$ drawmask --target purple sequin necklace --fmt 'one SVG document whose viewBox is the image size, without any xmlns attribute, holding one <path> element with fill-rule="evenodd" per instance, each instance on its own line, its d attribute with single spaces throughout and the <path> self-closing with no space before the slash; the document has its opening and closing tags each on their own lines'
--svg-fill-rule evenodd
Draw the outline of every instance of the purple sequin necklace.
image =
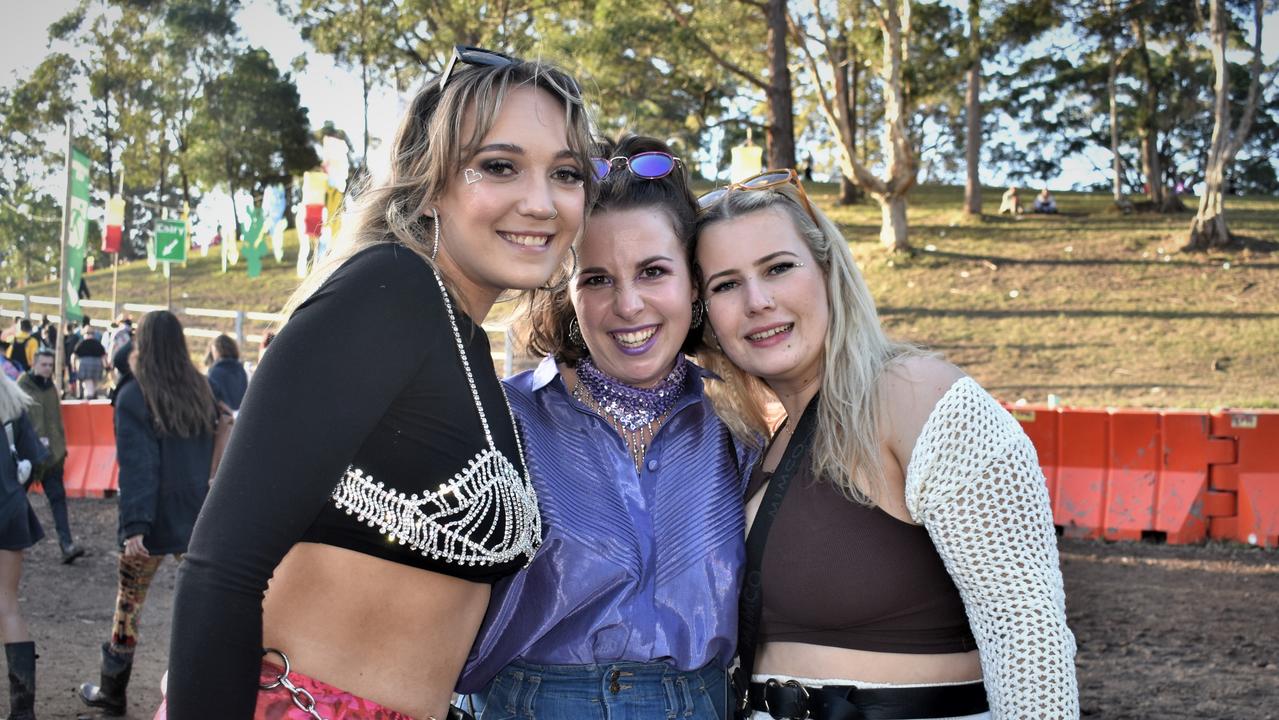
<svg viewBox="0 0 1279 720">
<path fill-rule="evenodd" d="M 635 387 L 621 382 L 606 374 L 597 367 L 589 356 L 580 361 L 576 368 L 578 382 L 573 394 L 575 398 L 592 406 L 603 415 L 625 438 L 637 471 L 641 469 L 645 452 L 651 444 L 654 433 L 661 421 L 673 408 L 684 390 L 688 372 L 686 358 L 678 353 L 674 367 L 665 379 L 652 388 Z"/>
</svg>

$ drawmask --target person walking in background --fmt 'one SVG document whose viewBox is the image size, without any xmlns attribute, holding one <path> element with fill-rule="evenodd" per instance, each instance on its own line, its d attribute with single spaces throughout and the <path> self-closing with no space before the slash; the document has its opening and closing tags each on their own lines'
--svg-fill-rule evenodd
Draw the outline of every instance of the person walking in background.
<svg viewBox="0 0 1279 720">
<path fill-rule="evenodd" d="M 186 551 L 195 521 L 208 491 L 217 411 L 211 386 L 191 361 L 180 321 L 169 311 L 153 311 L 142 318 L 136 340 L 137 353 L 132 367 L 135 380 L 121 387 L 114 410 L 117 457 L 119 466 L 119 540 L 123 550 L 118 563 L 118 590 L 110 638 L 103 645 L 100 683 L 83 683 L 78 690 L 82 702 L 114 716 L 126 713 L 127 690 L 138 640 L 138 619 L 153 577 L 166 554 L 180 558 Z"/>
<path fill-rule="evenodd" d="M 104 376 L 106 349 L 98 338 L 96 330 L 91 327 L 85 327 L 84 336 L 73 352 L 76 370 L 75 375 L 81 386 L 82 398 L 88 400 L 96 399 L 97 389 Z"/>
<path fill-rule="evenodd" d="M 22 370 L 10 360 L 7 356 L 10 345 L 8 341 L 0 339 L 0 372 L 10 379 L 16 381 L 22 374 Z"/>
<path fill-rule="evenodd" d="M 8 670 L 10 713 L 9 720 L 35 720 L 36 660 L 35 647 L 21 609 L 18 595 L 25 550 L 43 538 L 44 533 L 27 499 L 24 483 L 32 468 L 47 461 L 48 453 L 40 442 L 26 412 L 33 401 L 11 380 L 0 376 L 0 420 L 4 423 L 6 438 L 0 451 L 0 634 L 3 638 Z"/>
<path fill-rule="evenodd" d="M 239 357 L 239 348 L 235 341 L 227 335 L 223 334 L 218 336 L 211 342 L 209 352 L 213 362 L 208 370 L 208 378 L 213 386 L 216 397 L 234 411 L 238 411 L 248 384 L 248 377 L 244 366 Z"/>
<path fill-rule="evenodd" d="M 37 353 L 32 368 L 18 379 L 18 386 L 35 401 L 30 410 L 30 417 L 40 439 L 49 452 L 48 460 L 36 468 L 30 482 L 41 482 L 53 516 L 64 564 L 68 564 L 85 554 L 85 550 L 74 543 L 70 527 L 63 478 L 63 473 L 66 456 L 66 438 L 61 411 L 61 403 L 53 378 L 55 353 L 44 348 Z"/>
<path fill-rule="evenodd" d="M 107 337 L 104 343 L 107 353 L 106 357 L 109 363 L 114 358 L 117 351 L 126 344 L 131 342 L 133 337 L 133 320 L 128 314 L 122 314 L 117 317 L 112 330 Z"/>
<path fill-rule="evenodd" d="M 18 321 L 18 329 L 11 340 L 7 355 L 11 362 L 24 372 L 30 369 L 40 345 L 39 338 L 32 333 L 32 325 L 29 319 L 23 318 Z"/>
<path fill-rule="evenodd" d="M 75 322 L 69 322 L 64 326 L 63 365 L 62 371 L 64 384 L 63 398 L 73 398 L 78 397 L 78 384 L 75 377 L 74 364 L 74 350 L 83 337 L 78 326 Z"/>
</svg>

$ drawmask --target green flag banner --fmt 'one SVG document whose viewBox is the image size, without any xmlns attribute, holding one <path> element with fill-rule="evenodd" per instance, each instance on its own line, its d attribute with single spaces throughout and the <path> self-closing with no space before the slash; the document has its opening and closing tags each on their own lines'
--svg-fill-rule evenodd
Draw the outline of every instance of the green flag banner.
<svg viewBox="0 0 1279 720">
<path fill-rule="evenodd" d="M 67 319 L 78 321 L 83 319 L 83 312 L 79 304 L 79 292 L 84 264 L 88 227 L 88 215 L 90 204 L 90 159 L 79 151 L 72 149 L 69 180 L 70 188 L 69 216 L 70 220 L 66 242 L 66 277 L 62 284 L 65 297 Z"/>
<path fill-rule="evenodd" d="M 186 225 L 182 220 L 175 220 L 161 219 L 156 221 L 156 257 L 159 262 L 186 262 L 187 258 Z"/>
<path fill-rule="evenodd" d="M 261 208 L 248 208 L 248 214 L 249 224 L 245 227 L 243 232 L 244 252 L 247 262 L 247 276 L 251 278 L 258 277 L 261 272 L 261 258 L 268 250 L 266 239 L 263 229 L 264 225 L 264 215 Z"/>
</svg>

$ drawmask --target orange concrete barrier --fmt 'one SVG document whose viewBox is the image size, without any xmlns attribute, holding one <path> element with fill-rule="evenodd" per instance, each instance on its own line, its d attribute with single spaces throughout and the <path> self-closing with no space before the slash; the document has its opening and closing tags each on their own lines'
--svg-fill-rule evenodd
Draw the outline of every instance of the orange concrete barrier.
<svg viewBox="0 0 1279 720">
<path fill-rule="evenodd" d="M 68 497 L 102 497 L 115 494 L 118 490 L 116 456 L 113 417 L 113 409 L 107 401 L 63 401 L 62 406 L 62 415 L 67 438 L 67 456 L 64 466 L 64 483 Z"/>
<path fill-rule="evenodd" d="M 1009 406 L 1009 410 L 1017 418 L 1036 447 L 1051 497 L 1054 521 L 1066 536 L 1119 540 L 1160 539 L 1176 545 L 1206 540 L 1212 523 L 1236 514 L 1236 494 L 1211 484 L 1210 474 L 1235 462 L 1235 439 L 1218 435 L 1207 412 L 1100 409 L 1068 409 L 1039 406 Z M 1221 524 L 1219 533 L 1234 533 Z M 1263 499 L 1259 506 L 1270 508 Z M 1274 511 L 1279 521 L 1279 504 Z"/>
<path fill-rule="evenodd" d="M 1064 412 L 1057 410 L 1058 421 L 1057 446 L 1057 493 L 1053 500 L 1054 519 L 1067 537 L 1100 537 L 1104 525 L 1103 510 L 1106 506 L 1106 470 L 1109 452 L 1109 415 L 1103 410 L 1083 410 Z"/>
<path fill-rule="evenodd" d="M 1211 482 L 1213 490 L 1236 496 L 1236 511 L 1232 517 L 1214 518 L 1210 525 L 1210 534 L 1212 538 L 1229 539 L 1270 548 L 1279 547 L 1279 412 L 1265 413 L 1227 410 L 1212 413 L 1212 428 L 1215 435 L 1232 436 L 1237 446 L 1235 463 L 1213 465 Z"/>
</svg>

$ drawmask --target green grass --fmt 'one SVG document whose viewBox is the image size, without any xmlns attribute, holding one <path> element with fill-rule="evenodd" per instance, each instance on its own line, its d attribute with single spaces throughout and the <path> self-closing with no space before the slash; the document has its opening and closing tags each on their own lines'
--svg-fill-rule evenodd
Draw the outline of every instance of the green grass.
<svg viewBox="0 0 1279 720">
<path fill-rule="evenodd" d="M 1057 193 L 1062 215 L 968 218 L 961 214 L 962 187 L 920 186 L 910 195 L 910 241 L 919 251 L 914 256 L 890 255 L 878 243 L 880 211 L 873 201 L 846 207 L 835 206 L 835 185 L 808 185 L 814 200 L 842 226 L 876 299 L 885 325 L 895 337 L 937 349 L 1003 399 L 1042 402 L 1053 393 L 1066 405 L 1209 408 L 1217 406 L 1279 408 L 1279 254 L 1248 250 L 1235 253 L 1179 254 L 1192 215 L 1114 214 L 1108 194 Z M 173 274 L 174 306 L 277 311 L 296 285 L 296 244 L 289 241 L 285 264 L 266 258 L 261 278 L 247 279 L 243 260 L 224 276 L 217 255 L 193 259 Z M 1279 243 L 1279 198 L 1229 198 L 1226 207 L 1232 232 L 1266 243 Z M 119 298 L 132 302 L 165 304 L 165 279 L 137 261 L 119 269 Z M 110 269 L 101 269 L 88 277 L 95 299 L 110 299 Z M 995 211 L 1002 189 L 987 189 L 983 207 Z M 53 294 L 49 283 L 21 289 L 32 294 Z M 203 318 L 201 326 L 230 329 L 230 322 Z M 265 326 L 253 323 L 247 331 L 260 332 Z"/>
</svg>

